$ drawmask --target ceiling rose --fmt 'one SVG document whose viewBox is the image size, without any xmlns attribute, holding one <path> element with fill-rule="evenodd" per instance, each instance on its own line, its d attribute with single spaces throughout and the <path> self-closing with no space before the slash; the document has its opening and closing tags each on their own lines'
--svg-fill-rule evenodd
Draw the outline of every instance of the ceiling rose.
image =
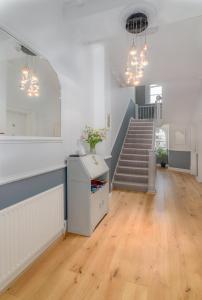
<svg viewBox="0 0 202 300">
<path fill-rule="evenodd" d="M 129 50 L 126 69 L 125 71 L 126 81 L 127 85 L 132 86 L 136 86 L 140 84 L 140 82 L 144 75 L 144 71 L 148 64 L 148 49 L 147 38 L 148 18 L 144 13 L 138 12 L 132 14 L 127 18 L 125 27 L 128 32 L 133 35 L 132 45 Z"/>
</svg>

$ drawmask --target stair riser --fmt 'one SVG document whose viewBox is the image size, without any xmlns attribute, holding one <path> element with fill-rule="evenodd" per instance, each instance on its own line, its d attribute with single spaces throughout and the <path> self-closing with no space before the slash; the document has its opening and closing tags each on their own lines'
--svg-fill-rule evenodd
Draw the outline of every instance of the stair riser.
<svg viewBox="0 0 202 300">
<path fill-rule="evenodd" d="M 153 122 L 149 121 L 151 122 L 130 122 L 130 125 L 141 126 L 153 126 Z"/>
<path fill-rule="evenodd" d="M 134 138 L 136 139 L 132 138 L 128 138 L 127 136 L 126 141 L 126 143 L 139 143 L 148 144 L 152 144 L 152 139 L 144 139 Z"/>
<path fill-rule="evenodd" d="M 148 173 L 148 170 L 143 169 L 139 168 L 140 169 L 135 169 L 124 167 L 118 167 L 117 169 L 117 173 L 132 175 L 146 175 L 147 177 Z"/>
<path fill-rule="evenodd" d="M 148 161 L 149 157 L 148 155 L 144 156 L 144 155 L 128 154 L 121 154 L 121 159 L 128 160 L 133 160 L 137 161 L 135 160 L 144 161 Z"/>
<path fill-rule="evenodd" d="M 129 130 L 136 130 L 134 131 L 142 130 L 146 130 L 153 131 L 153 126 L 132 126 L 132 124 L 129 128 Z"/>
<path fill-rule="evenodd" d="M 142 187 L 134 186 L 134 187 L 123 183 L 119 184 L 120 183 L 114 183 L 113 186 L 114 189 L 125 190 L 127 190 L 139 192 L 146 192 L 147 190 L 147 188 L 146 187 Z"/>
<path fill-rule="evenodd" d="M 148 161 L 141 162 L 139 161 L 133 162 L 135 161 L 126 161 L 120 160 L 119 162 L 119 166 L 131 167 L 135 167 L 142 168 L 140 167 L 144 168 L 148 168 Z"/>
<path fill-rule="evenodd" d="M 128 133 L 127 136 L 127 138 L 138 139 L 142 139 L 140 140 L 144 139 L 147 139 L 152 140 L 152 134 L 134 134 Z"/>
<path fill-rule="evenodd" d="M 153 126 L 153 122 L 132 122 L 128 125 L 133 126 Z"/>
<path fill-rule="evenodd" d="M 131 123 L 142 123 L 143 122 L 148 123 L 152 123 L 154 122 L 148 119 L 131 119 Z"/>
<path fill-rule="evenodd" d="M 127 141 L 124 145 L 124 147 L 129 148 L 144 149 L 149 149 L 147 150 L 151 149 L 151 145 L 149 143 L 148 145 L 136 143 L 127 143 Z"/>
<path fill-rule="evenodd" d="M 128 134 L 143 135 L 149 135 L 153 136 L 153 131 L 151 130 L 128 130 Z"/>
<path fill-rule="evenodd" d="M 115 175 L 115 181 L 127 182 L 134 183 L 140 183 L 147 184 L 148 182 L 148 178 L 136 177 L 135 179 L 134 177 L 129 175 L 125 176 L 119 175 Z"/>
<path fill-rule="evenodd" d="M 137 154 L 144 155 L 148 155 L 148 150 L 139 149 L 138 151 L 138 149 L 130 148 L 123 148 L 122 154 Z"/>
</svg>

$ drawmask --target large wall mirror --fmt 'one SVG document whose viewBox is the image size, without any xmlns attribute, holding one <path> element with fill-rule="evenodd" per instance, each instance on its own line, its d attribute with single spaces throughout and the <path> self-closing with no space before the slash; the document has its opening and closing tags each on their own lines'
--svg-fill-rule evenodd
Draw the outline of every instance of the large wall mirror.
<svg viewBox="0 0 202 300">
<path fill-rule="evenodd" d="M 61 137 L 61 111 L 60 90 L 60 86 L 57 75 L 48 61 L 29 48 L 18 41 L 4 30 L 0 30 L 0 138 L 5 136 L 26 137 Z"/>
</svg>

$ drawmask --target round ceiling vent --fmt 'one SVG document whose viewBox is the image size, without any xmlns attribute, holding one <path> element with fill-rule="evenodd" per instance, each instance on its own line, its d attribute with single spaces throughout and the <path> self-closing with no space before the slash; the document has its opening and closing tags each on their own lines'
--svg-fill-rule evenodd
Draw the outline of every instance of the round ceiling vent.
<svg viewBox="0 0 202 300">
<path fill-rule="evenodd" d="M 146 30 L 148 26 L 148 19 L 145 13 L 138 12 L 129 16 L 126 21 L 126 29 L 129 33 L 134 34 L 138 34 Z"/>
</svg>

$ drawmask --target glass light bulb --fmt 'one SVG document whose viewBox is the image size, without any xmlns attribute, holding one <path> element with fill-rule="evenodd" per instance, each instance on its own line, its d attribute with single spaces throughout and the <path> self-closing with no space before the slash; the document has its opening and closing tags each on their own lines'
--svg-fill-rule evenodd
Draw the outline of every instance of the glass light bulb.
<svg viewBox="0 0 202 300">
<path fill-rule="evenodd" d="M 142 63 L 143 66 L 147 66 L 148 65 L 148 61 L 146 60 L 145 59 Z"/>
<path fill-rule="evenodd" d="M 30 70 L 26 67 L 25 66 L 22 70 L 22 74 L 27 75 L 28 75 L 29 71 Z"/>
<path fill-rule="evenodd" d="M 32 77 L 32 81 L 37 82 L 38 80 L 38 79 L 34 74 Z"/>
<path fill-rule="evenodd" d="M 145 43 L 143 50 L 146 52 L 148 49 L 148 45 L 146 44 Z"/>
<path fill-rule="evenodd" d="M 135 86 L 139 85 L 140 81 L 139 80 L 135 80 L 134 83 Z"/>
<path fill-rule="evenodd" d="M 132 47 L 130 51 L 130 55 L 132 56 L 136 55 L 137 51 L 135 47 Z"/>
</svg>

